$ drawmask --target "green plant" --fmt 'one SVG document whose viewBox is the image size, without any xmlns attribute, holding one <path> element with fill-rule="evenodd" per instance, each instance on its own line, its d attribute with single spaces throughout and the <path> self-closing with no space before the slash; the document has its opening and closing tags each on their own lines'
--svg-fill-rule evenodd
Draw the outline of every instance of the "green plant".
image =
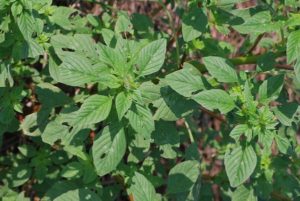
<svg viewBox="0 0 300 201">
<path fill-rule="evenodd" d="M 170 200 L 211 200 L 215 197 L 225 200 L 298 200 L 300 196 L 299 154 L 300 150 L 297 135 L 299 125 L 300 53 L 300 25 L 299 2 L 294 0 L 277 1 L 261 0 L 250 7 L 243 7 L 243 0 L 225 0 L 155 1 L 150 3 L 154 10 L 147 15 L 118 9 L 119 1 L 78 1 L 70 6 L 58 6 L 55 0 L 1 0 L 0 5 L 0 139 L 1 148 L 0 165 L 0 196 L 2 200 L 119 200 L 141 201 Z M 96 5 L 101 7 L 101 15 L 91 15 L 89 8 Z M 234 47 L 235 39 L 229 38 L 234 35 L 244 42 Z M 145 7 L 146 2 L 133 2 Z M 219 190 L 213 191 L 213 186 L 217 186 Z M 219 35 L 227 38 L 221 40 Z"/>
</svg>

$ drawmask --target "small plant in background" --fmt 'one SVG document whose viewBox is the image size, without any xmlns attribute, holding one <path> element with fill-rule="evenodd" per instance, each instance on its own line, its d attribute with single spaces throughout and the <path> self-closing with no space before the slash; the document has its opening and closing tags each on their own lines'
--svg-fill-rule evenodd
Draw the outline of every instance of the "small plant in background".
<svg viewBox="0 0 300 201">
<path fill-rule="evenodd" d="M 0 166 L 0 196 L 2 200 L 106 200 L 153 201 L 244 200 L 298 200 L 300 196 L 299 129 L 300 49 L 300 18 L 298 1 L 199 0 L 181 1 L 103 1 L 1 0 L 0 5 L 0 143 L 1 147 Z"/>
</svg>

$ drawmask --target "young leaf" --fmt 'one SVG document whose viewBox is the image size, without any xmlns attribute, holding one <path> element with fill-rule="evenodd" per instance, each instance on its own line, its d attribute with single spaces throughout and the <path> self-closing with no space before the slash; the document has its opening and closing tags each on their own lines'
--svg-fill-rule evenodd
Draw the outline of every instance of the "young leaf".
<svg viewBox="0 0 300 201">
<path fill-rule="evenodd" d="M 126 149 L 126 139 L 125 135 L 124 130 L 120 125 L 112 125 L 104 128 L 95 140 L 92 149 L 93 161 L 98 175 L 101 176 L 105 175 L 116 169 L 117 165 L 119 164 L 123 157 L 125 153 Z"/>
<path fill-rule="evenodd" d="M 244 124 L 240 124 L 236 126 L 235 126 L 232 131 L 231 131 L 229 135 L 236 141 L 238 141 L 239 140 L 241 135 L 245 133 L 249 128 L 248 129 L 248 125 Z"/>
<path fill-rule="evenodd" d="M 113 98 L 100 95 L 92 95 L 85 100 L 79 110 L 76 111 L 66 115 L 66 118 L 68 122 L 72 125 L 80 126 L 84 126 L 94 124 L 102 121 L 106 119 L 108 116 L 110 112 L 112 104 L 112 99 Z"/>
<path fill-rule="evenodd" d="M 259 100 L 263 103 L 267 103 L 269 102 L 277 99 L 282 89 L 284 81 L 284 75 L 282 74 L 279 75 L 271 77 L 266 80 L 260 85 L 258 94 L 259 96 Z"/>
<path fill-rule="evenodd" d="M 198 8 L 194 8 L 188 12 L 187 13 L 183 18 L 182 23 L 182 29 L 183 37 L 184 41 L 188 42 L 198 37 L 204 32 L 205 32 L 207 24 L 207 17 L 204 13 L 202 9 Z"/>
<path fill-rule="evenodd" d="M 220 89 L 213 89 L 209 90 L 203 91 L 193 96 L 193 98 L 196 102 L 200 104 L 204 107 L 210 110 L 216 109 L 220 110 L 220 112 L 225 114 L 229 112 L 234 109 L 235 105 L 235 104 L 232 98 L 224 91 Z"/>
<path fill-rule="evenodd" d="M 134 201 L 157 201 L 155 189 L 151 183 L 149 182 L 145 176 L 137 172 L 135 172 L 135 174 L 133 178 L 132 177 L 133 185 L 130 186 L 130 191 L 133 195 Z"/>
<path fill-rule="evenodd" d="M 232 150 L 228 149 L 225 155 L 225 168 L 230 184 L 233 188 L 238 186 L 247 180 L 253 172 L 256 166 L 257 161 L 257 157 L 255 152 L 252 147 L 250 145 L 243 148 L 242 146 L 238 146 Z"/>
<path fill-rule="evenodd" d="M 166 81 L 169 86 L 178 93 L 186 97 L 190 97 L 193 93 L 203 89 L 205 88 L 203 83 L 203 79 L 201 75 L 197 69 L 191 65 L 187 64 L 185 64 L 183 69 L 181 70 L 176 71 L 166 76 Z"/>
<path fill-rule="evenodd" d="M 164 39 L 159 39 L 148 44 L 141 50 L 139 54 L 136 62 L 137 68 L 137 72 L 139 76 L 144 76 L 157 72 L 161 68 L 163 64 L 165 59 L 166 47 L 166 40 Z"/>
<path fill-rule="evenodd" d="M 186 161 L 178 164 L 170 170 L 168 179 L 167 188 L 167 192 L 171 194 L 174 194 L 186 192 L 190 191 L 193 186 L 196 182 L 200 174 L 199 163 L 198 161 Z"/>
<path fill-rule="evenodd" d="M 203 57 L 203 62 L 209 73 L 220 82 L 230 83 L 234 82 L 238 82 L 238 77 L 233 65 L 227 60 L 223 58 L 214 56 Z"/>
<path fill-rule="evenodd" d="M 128 110 L 130 107 L 132 103 L 132 99 L 130 95 L 125 93 L 126 92 L 121 92 L 116 96 L 116 100 L 115 102 L 117 113 L 119 120 L 123 119 L 122 118 Z"/>
</svg>

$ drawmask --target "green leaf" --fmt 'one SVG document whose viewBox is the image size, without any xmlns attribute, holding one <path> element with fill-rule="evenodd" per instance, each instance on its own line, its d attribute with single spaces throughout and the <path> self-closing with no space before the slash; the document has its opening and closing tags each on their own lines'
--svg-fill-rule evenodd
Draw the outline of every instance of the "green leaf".
<svg viewBox="0 0 300 201">
<path fill-rule="evenodd" d="M 29 37 L 26 41 L 16 42 L 12 50 L 12 57 L 17 60 L 28 58 L 34 58 L 38 56 L 43 54 L 44 52 L 43 48 L 34 40 L 30 38 Z"/>
<path fill-rule="evenodd" d="M 103 64 L 92 64 L 92 62 L 87 58 L 81 54 L 79 54 L 71 52 L 64 52 L 63 55 L 60 55 L 61 61 L 62 59 L 62 63 L 58 68 L 58 72 L 59 76 L 57 77 L 52 77 L 55 79 L 59 78 L 60 79 L 56 81 L 72 86 L 81 86 L 87 83 L 91 83 L 99 81 L 104 82 L 110 79 L 114 79 L 111 76 L 109 71 L 106 66 L 103 66 Z"/>
<path fill-rule="evenodd" d="M 142 83 L 137 91 L 140 95 L 142 99 L 142 102 L 146 103 L 144 104 L 152 103 L 152 102 L 161 98 L 161 92 L 160 94 L 161 87 L 158 83 L 157 85 L 150 81 L 147 82 L 144 82 Z"/>
<path fill-rule="evenodd" d="M 119 74 L 123 76 L 125 76 L 128 70 L 128 67 L 126 67 L 126 60 L 122 54 L 118 49 L 114 49 L 104 45 L 100 44 L 98 47 L 97 51 L 99 55 L 99 60 L 110 66 Z"/>
<path fill-rule="evenodd" d="M 125 133 L 123 129 L 120 125 L 109 125 L 111 126 L 106 126 L 101 132 L 95 140 L 93 144 L 92 151 L 94 165 L 96 169 L 98 175 L 101 176 L 105 175 L 116 169 L 117 165 L 119 164 L 123 157 L 125 153 L 126 149 L 126 140 Z"/>
<path fill-rule="evenodd" d="M 157 109 L 154 115 L 154 119 L 157 120 L 162 119 L 168 121 L 174 121 L 179 119 L 180 118 L 184 117 L 193 112 L 193 111 L 197 106 L 197 104 L 192 100 L 188 100 L 184 97 L 178 94 L 169 87 L 162 87 L 161 90 L 161 98 L 153 103 L 154 107 L 158 108 Z M 185 104 L 181 103 L 185 102 Z"/>
<path fill-rule="evenodd" d="M 133 184 L 130 188 L 130 191 L 133 195 L 134 201 L 154 201 L 158 200 L 156 196 L 156 194 L 154 186 L 149 182 L 145 176 L 137 172 L 135 172 L 135 174 L 133 178 L 132 177 Z"/>
<path fill-rule="evenodd" d="M 229 135 L 231 135 L 229 136 L 236 140 L 237 141 L 239 140 L 241 135 L 245 133 L 249 128 L 248 129 L 248 125 L 244 124 L 240 124 L 236 126 L 235 126 L 233 130 L 231 131 Z"/>
<path fill-rule="evenodd" d="M 52 121 L 48 123 L 44 131 L 41 136 L 42 137 L 42 141 L 48 144 L 53 145 L 56 141 L 61 140 L 62 140 L 62 144 L 64 144 L 64 137 L 68 135 L 69 134 L 68 129 L 68 127 L 59 123 L 55 121 Z"/>
<path fill-rule="evenodd" d="M 102 36 L 105 44 L 108 46 L 110 46 L 112 42 L 113 41 L 115 41 L 112 39 L 115 39 L 115 32 L 109 29 L 103 28 L 101 31 Z"/>
<path fill-rule="evenodd" d="M 124 92 L 120 92 L 116 97 L 115 103 L 117 112 L 117 114 L 120 121 L 122 118 L 131 106 L 132 102 L 132 97 L 128 94 L 127 94 Z"/>
<path fill-rule="evenodd" d="M 95 193 L 92 191 L 85 189 L 82 188 L 82 189 L 71 190 L 64 193 L 54 199 L 54 201 L 77 201 L 81 200 L 92 201 L 98 200 L 96 201 L 101 201 L 100 197 Z"/>
<path fill-rule="evenodd" d="M 242 201 L 240 200 L 247 201 L 257 201 L 257 197 L 254 194 L 254 190 L 251 188 L 247 188 L 243 185 L 239 187 L 234 191 L 234 192 L 232 196 L 232 201 Z"/>
<path fill-rule="evenodd" d="M 17 19 L 17 23 L 20 30 L 25 40 L 31 39 L 32 35 L 34 31 L 35 30 L 36 30 L 35 26 L 36 24 L 34 19 L 29 13 L 25 12 L 23 12 Z"/>
<path fill-rule="evenodd" d="M 204 32 L 206 31 L 207 21 L 208 23 L 207 17 L 201 8 L 194 8 L 185 14 L 182 20 L 182 28 L 183 38 L 185 42 L 188 42 L 198 37 Z"/>
<path fill-rule="evenodd" d="M 282 89 L 284 82 L 284 75 L 282 74 L 279 75 L 270 77 L 266 80 L 260 85 L 258 94 L 259 96 L 259 100 L 263 103 L 267 103 L 269 102 L 277 99 Z"/>
<path fill-rule="evenodd" d="M 32 136 L 37 136 L 41 135 L 41 132 L 38 125 L 37 113 L 35 112 L 36 113 L 32 113 L 28 115 L 27 115 L 20 125 L 20 127 L 25 135 Z M 39 115 L 39 118 L 43 119 L 42 114 L 41 116 Z M 6 112 L 10 112 L 8 111 L 3 111 Z M 42 113 L 38 113 L 40 114 Z M 6 114 L 7 116 L 7 113 Z"/>
<path fill-rule="evenodd" d="M 289 141 L 286 137 L 278 135 L 273 135 L 275 136 L 275 140 L 278 148 L 281 153 L 286 154 L 287 154 L 288 150 L 290 147 L 291 146 Z"/>
<path fill-rule="evenodd" d="M 294 121 L 294 117 L 299 107 L 300 106 L 296 103 L 288 103 L 278 106 L 275 108 L 273 110 L 275 114 L 275 115 L 282 124 L 286 126 L 291 126 L 293 121 Z"/>
<path fill-rule="evenodd" d="M 155 144 L 160 145 L 175 145 L 180 143 L 180 137 L 177 130 L 176 131 L 176 126 L 174 122 L 171 122 L 160 121 L 156 122 L 155 130 L 152 134 L 152 139 L 153 139 Z"/>
<path fill-rule="evenodd" d="M 62 54 L 67 52 L 63 50 L 73 50 L 75 53 L 80 54 L 87 55 L 93 60 L 98 60 L 99 56 L 96 51 L 97 47 L 93 40 L 91 35 L 87 34 L 75 34 L 74 36 L 70 35 L 66 35 L 58 34 L 51 37 L 51 43 L 55 51 L 58 55 Z"/>
<path fill-rule="evenodd" d="M 47 189 L 46 193 L 42 199 L 42 201 L 51 201 L 58 197 L 59 196 L 69 191 L 70 191 L 74 190 L 78 188 L 73 182 L 65 180 L 61 180 L 63 181 L 58 181 L 53 184 L 49 189 Z"/>
<path fill-rule="evenodd" d="M 136 63 L 137 66 L 136 69 L 139 76 L 145 76 L 156 72 L 159 71 L 163 64 L 165 59 L 166 49 L 166 40 L 164 39 L 159 39 L 148 44 L 139 52 Z"/>
<path fill-rule="evenodd" d="M 242 146 L 237 146 L 232 150 L 228 149 L 225 155 L 224 164 L 225 162 L 225 168 L 230 184 L 232 187 L 236 187 L 243 183 L 250 177 L 254 170 L 256 166 L 257 161 L 257 157 L 255 152 L 252 147 L 253 146 L 247 146 L 243 148 Z"/>
<path fill-rule="evenodd" d="M 60 6 L 55 9 L 54 12 L 49 18 L 52 23 L 56 24 L 62 28 L 66 30 L 73 30 L 71 29 L 75 27 L 74 26 L 71 22 L 71 14 L 75 13 L 76 11 L 75 9 L 70 7 L 66 7 Z"/>
<path fill-rule="evenodd" d="M 257 64 L 256 71 L 260 72 L 261 71 L 263 72 L 272 70 L 276 64 L 276 59 L 275 61 L 276 57 L 275 54 L 271 52 L 269 52 L 260 56 L 259 57 L 257 61 Z"/>
<path fill-rule="evenodd" d="M 92 35 L 88 34 L 76 34 L 73 36 L 72 45 L 76 48 L 73 50 L 78 51 L 79 51 L 83 54 L 84 54 L 88 55 L 91 58 L 96 60 L 97 58 L 98 60 L 99 56 L 96 51 L 96 45 L 92 37 Z M 52 42 L 52 39 L 51 40 Z"/>
<path fill-rule="evenodd" d="M 32 172 L 32 168 L 24 165 L 19 165 L 19 166 L 13 169 L 11 175 L 12 173 L 12 187 L 17 187 L 22 185 L 30 179 Z"/>
<path fill-rule="evenodd" d="M 264 148 L 268 150 L 271 149 L 271 145 L 272 145 L 275 134 L 275 133 L 269 130 L 265 130 L 264 132 L 260 132 L 258 135 L 258 142 L 262 144 Z"/>
<path fill-rule="evenodd" d="M 151 111 L 150 112 L 149 108 L 138 104 L 134 104 L 127 113 L 127 117 L 131 126 L 138 134 L 142 134 L 145 138 L 149 139 L 152 132 L 155 129 L 154 122 Z"/>
<path fill-rule="evenodd" d="M 36 86 L 36 94 L 38 95 L 38 99 L 42 104 L 43 102 L 43 108 L 48 108 L 62 106 L 72 101 L 71 100 L 71 99 L 59 88 L 49 83 L 41 83 Z"/>
<path fill-rule="evenodd" d="M 186 97 L 190 97 L 193 93 L 203 89 L 205 88 L 203 83 L 203 79 L 204 79 L 196 68 L 191 65 L 187 63 L 186 62 L 183 69 L 181 70 L 176 71 L 166 76 L 166 81 L 169 86 L 178 93 Z"/>
<path fill-rule="evenodd" d="M 198 178 L 200 175 L 200 171 L 199 162 L 197 161 L 186 161 L 178 164 L 170 170 L 168 179 L 167 188 L 167 192 L 171 194 L 174 194 L 186 192 L 190 191 L 193 186 L 196 182 Z"/>
<path fill-rule="evenodd" d="M 15 201 L 30 201 L 30 198 L 26 197 L 25 195 L 25 191 L 24 191 L 20 193 L 19 193 Z M 2 199 L 5 200 L 5 199 L 6 198 Z"/>
<path fill-rule="evenodd" d="M 233 28 L 239 32 L 243 34 L 250 34 L 248 33 L 256 34 L 260 34 L 266 32 L 274 32 L 278 30 L 282 27 L 284 23 L 280 21 L 273 22 L 271 19 L 272 18 L 270 12 L 268 11 L 260 11 L 262 12 L 255 13 L 253 16 L 245 18 L 245 22 L 242 24 L 238 25 L 234 25 Z"/>
<path fill-rule="evenodd" d="M 61 77 L 60 73 L 59 72 L 59 59 L 55 56 L 54 58 L 50 51 L 48 66 L 50 75 L 53 79 L 53 80 L 57 81 L 62 80 Z"/>
<path fill-rule="evenodd" d="M 233 100 L 228 94 L 228 93 L 220 89 L 213 89 L 209 90 L 203 91 L 193 96 L 193 98 L 196 102 L 200 104 L 204 107 L 210 110 L 216 109 L 220 110 L 221 113 L 227 113 L 234 109 L 235 105 L 234 101 Z"/>
<path fill-rule="evenodd" d="M 119 12 L 117 21 L 115 27 L 115 32 L 117 33 L 124 32 L 128 32 L 132 34 L 133 34 L 133 30 L 132 29 L 133 26 L 131 22 L 130 21 L 129 17 L 126 13 L 120 12 Z"/>
<path fill-rule="evenodd" d="M 61 176 L 65 178 L 75 178 L 82 175 L 83 171 L 82 173 L 82 165 L 78 162 L 72 162 L 70 163 L 69 163 L 65 166 L 63 168 L 61 172 Z"/>
<path fill-rule="evenodd" d="M 151 32 L 153 29 L 153 23 L 150 17 L 147 16 L 149 15 L 137 13 L 133 13 L 132 15 L 132 19 L 131 19 L 134 29 L 135 30 L 141 33 L 152 34 Z"/>
<path fill-rule="evenodd" d="M 294 66 L 294 70 L 295 76 L 297 80 L 300 80 L 300 60 L 297 60 L 296 64 Z"/>
<path fill-rule="evenodd" d="M 5 65 L 7 64 L 4 63 L 0 64 L 0 87 L 6 87 L 7 85 L 9 86 L 13 86 L 14 82 L 14 81 L 11 74 L 10 69 L 10 65 Z"/>
<path fill-rule="evenodd" d="M 83 129 L 76 127 L 75 126 L 72 130 L 67 126 L 62 124 L 56 120 L 55 120 L 48 123 L 43 133 L 42 134 L 42 141 L 51 145 L 58 141 L 63 145 L 68 145 L 76 143 L 80 143 L 86 138 L 88 131 L 87 129 Z"/>
<path fill-rule="evenodd" d="M 154 141 L 153 142 L 160 147 L 158 148 L 164 152 L 161 155 L 161 157 L 166 158 L 172 159 L 177 157 L 178 153 L 176 152 L 178 147 L 180 146 L 180 137 L 178 131 L 176 130 L 176 126 L 173 122 L 157 121 L 155 125 L 155 130 L 152 134 L 151 136 Z"/>
<path fill-rule="evenodd" d="M 112 104 L 112 99 L 113 98 L 100 95 L 92 95 L 85 100 L 79 110 L 76 111 L 71 113 L 67 114 L 65 118 L 71 125 L 78 126 L 84 126 L 93 124 L 98 123 L 106 119 L 108 116 L 110 112 Z"/>
<path fill-rule="evenodd" d="M 287 62 L 290 64 L 294 61 L 298 59 L 300 55 L 300 30 L 296 30 L 298 31 L 293 31 L 293 32 L 289 34 L 287 41 Z"/>
<path fill-rule="evenodd" d="M 294 8 L 296 8 L 298 6 L 299 8 L 300 3 L 300 2 L 299 2 L 296 0 L 285 0 L 284 3 L 286 6 L 290 6 Z"/>
<path fill-rule="evenodd" d="M 223 58 L 214 56 L 210 56 L 208 57 L 204 57 L 203 60 L 205 66 L 210 74 L 220 82 L 230 83 L 234 82 L 238 82 L 238 77 L 233 65 L 227 60 Z"/>
</svg>

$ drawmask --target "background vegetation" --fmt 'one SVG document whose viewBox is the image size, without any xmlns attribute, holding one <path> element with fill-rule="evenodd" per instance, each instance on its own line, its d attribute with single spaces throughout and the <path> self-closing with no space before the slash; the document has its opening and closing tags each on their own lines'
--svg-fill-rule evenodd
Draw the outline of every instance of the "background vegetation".
<svg viewBox="0 0 300 201">
<path fill-rule="evenodd" d="M 299 96 L 300 88 L 300 3 L 296 0 L 185 0 L 130 1 L 104 0 L 0 0 L 0 199 L 5 201 L 50 200 L 60 201 L 93 200 L 111 201 L 116 200 L 143 201 L 173 200 L 180 201 L 217 200 L 249 201 L 264 200 L 300 200 Z"/>
</svg>

